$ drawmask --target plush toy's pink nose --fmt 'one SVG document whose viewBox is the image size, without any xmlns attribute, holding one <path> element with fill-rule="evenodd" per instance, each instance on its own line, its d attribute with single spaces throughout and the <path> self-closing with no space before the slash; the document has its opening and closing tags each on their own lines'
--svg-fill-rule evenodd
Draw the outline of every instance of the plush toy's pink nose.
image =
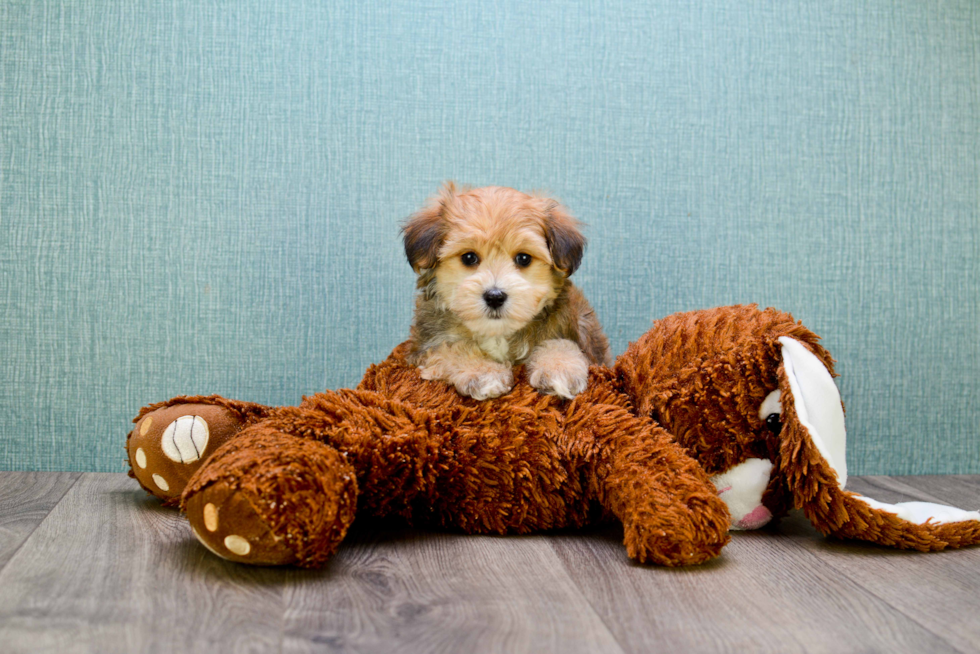
<svg viewBox="0 0 980 654">
<path fill-rule="evenodd" d="M 746 530 L 757 529 L 768 523 L 772 518 L 772 513 L 763 505 L 759 505 L 735 524 L 737 528 Z"/>
</svg>

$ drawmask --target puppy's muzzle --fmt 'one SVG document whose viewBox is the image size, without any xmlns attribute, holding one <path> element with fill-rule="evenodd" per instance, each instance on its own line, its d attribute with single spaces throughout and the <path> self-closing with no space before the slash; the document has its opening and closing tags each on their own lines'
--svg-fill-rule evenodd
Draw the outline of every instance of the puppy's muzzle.
<svg viewBox="0 0 980 654">
<path fill-rule="evenodd" d="M 483 297 L 485 303 L 490 309 L 495 310 L 499 309 L 506 302 L 508 295 L 502 290 L 495 287 L 484 292 Z"/>
</svg>

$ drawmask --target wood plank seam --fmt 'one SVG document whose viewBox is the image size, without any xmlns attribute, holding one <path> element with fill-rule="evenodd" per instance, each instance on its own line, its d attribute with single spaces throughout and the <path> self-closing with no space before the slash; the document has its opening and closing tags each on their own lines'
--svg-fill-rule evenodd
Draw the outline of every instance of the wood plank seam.
<svg viewBox="0 0 980 654">
<path fill-rule="evenodd" d="M 876 475 L 858 478 L 875 489 L 889 490 L 893 492 L 899 492 L 906 496 L 899 501 L 926 501 L 946 504 L 950 503 L 944 496 L 931 493 L 914 485 L 914 480 L 910 480 L 908 475 Z M 849 581 L 853 583 L 870 595 L 920 628 L 934 636 L 953 650 L 966 654 L 971 654 L 976 649 L 964 649 L 959 647 L 944 634 L 929 626 L 902 607 L 898 606 L 871 587 L 865 585 L 852 577 L 848 577 Z M 819 556 L 807 549 L 807 554 L 819 560 Z M 922 555 L 938 557 L 942 553 L 926 553 Z M 831 560 L 829 564 L 839 572 L 843 573 Z M 824 537 L 830 540 L 836 540 L 829 537 Z"/>
<path fill-rule="evenodd" d="M 629 653 L 628 645 L 623 643 L 617 636 L 613 628 L 604 618 L 602 614 L 596 607 L 591 600 L 588 593 L 569 571 L 566 564 L 557 547 L 554 539 L 549 539 L 549 545 L 562 572 L 569 580 L 580 594 L 582 598 L 613 640 L 617 645 L 623 654 Z"/>
<path fill-rule="evenodd" d="M 70 472 L 69 474 L 74 476 L 70 484 L 68 484 L 57 500 L 50 507 L 42 520 L 38 521 L 30 531 L 24 537 L 14 550 L 10 553 L 6 561 L 0 567 L 0 574 L 2 574 L 6 568 L 16 557 L 19 552 L 42 524 L 48 520 L 51 514 L 73 487 L 75 486 L 85 473 L 77 472 Z"/>
<path fill-rule="evenodd" d="M 885 596 L 865 584 L 859 579 L 854 578 L 802 542 L 794 539 L 788 542 L 773 541 L 771 545 L 788 549 L 794 556 L 807 557 L 811 560 L 813 569 L 826 568 L 829 564 L 836 575 L 836 583 L 844 586 L 844 594 L 853 597 L 865 597 L 865 602 L 872 601 L 877 603 L 879 609 L 893 613 L 897 619 L 911 623 L 917 629 L 935 639 L 944 646 L 942 651 L 965 652 L 973 652 L 978 650 L 958 645 L 940 630 L 929 626 L 920 618 L 915 618 L 913 613 L 896 605 Z M 582 593 L 592 610 L 599 615 L 607 629 L 611 631 L 617 643 L 626 651 L 632 651 L 629 643 L 624 644 L 617 636 L 617 631 L 613 630 L 616 625 L 611 625 L 603 620 L 603 611 L 601 605 L 597 607 L 587 586 L 579 583 L 573 574 L 573 581 Z M 814 542 L 821 540 L 846 544 L 846 541 L 830 537 L 825 537 L 814 531 L 813 536 Z M 568 570 L 564 557 L 560 557 L 564 566 Z M 884 552 L 894 552 L 883 547 Z M 557 552 L 557 543 L 552 543 Z M 929 556 L 927 553 L 918 556 Z"/>
<path fill-rule="evenodd" d="M 973 654 L 976 650 L 965 650 L 958 647 L 943 634 L 936 631 L 900 607 L 896 606 L 891 602 L 877 593 L 872 589 L 858 582 L 854 582 L 860 587 L 892 610 L 901 615 L 911 622 L 926 632 L 931 634 L 943 643 L 952 649 L 963 654 Z"/>
</svg>

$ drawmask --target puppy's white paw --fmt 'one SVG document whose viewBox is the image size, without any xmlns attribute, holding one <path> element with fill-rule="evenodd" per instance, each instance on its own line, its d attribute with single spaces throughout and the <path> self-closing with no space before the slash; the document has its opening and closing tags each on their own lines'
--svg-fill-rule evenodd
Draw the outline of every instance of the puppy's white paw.
<svg viewBox="0 0 980 654">
<path fill-rule="evenodd" d="M 567 339 L 552 339 L 543 342 L 533 350 L 527 362 L 530 384 L 542 393 L 553 394 L 569 400 L 586 389 L 588 380 L 589 362 L 576 343 Z"/>
<path fill-rule="evenodd" d="M 587 372 L 554 370 L 548 371 L 539 369 L 532 373 L 529 379 L 530 383 L 534 388 L 543 393 L 556 395 L 565 399 L 571 399 L 586 389 L 588 378 Z"/>
<path fill-rule="evenodd" d="M 480 400 L 498 397 L 510 391 L 514 385 L 512 368 L 508 364 L 485 359 L 483 354 L 478 350 L 473 349 L 467 350 L 464 344 L 452 344 L 437 348 L 429 353 L 424 365 L 420 366 L 421 378 L 428 380 L 441 380 L 452 384 L 460 395 Z"/>
<path fill-rule="evenodd" d="M 510 368 L 498 371 L 461 372 L 454 376 L 453 383 L 459 393 L 477 400 L 482 400 L 499 397 L 510 391 L 513 386 L 513 375 Z"/>
</svg>

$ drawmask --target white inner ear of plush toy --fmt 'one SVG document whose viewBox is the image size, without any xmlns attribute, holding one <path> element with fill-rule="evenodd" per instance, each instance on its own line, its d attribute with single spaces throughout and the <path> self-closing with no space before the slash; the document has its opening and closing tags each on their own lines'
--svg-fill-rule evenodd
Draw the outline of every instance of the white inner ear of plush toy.
<svg viewBox="0 0 980 654">
<path fill-rule="evenodd" d="M 840 487 L 845 487 L 847 477 L 845 452 L 846 436 L 843 411 L 839 393 L 828 370 L 801 342 L 783 336 L 779 340 L 782 345 L 783 362 L 801 425 L 807 430 L 814 445 L 837 474 Z M 902 519 L 915 524 L 923 524 L 930 520 L 935 524 L 980 520 L 980 512 L 964 510 L 946 505 L 924 502 L 885 503 L 853 493 L 854 498 L 877 510 L 893 514 Z"/>
<path fill-rule="evenodd" d="M 790 386 L 795 409 L 801 424 L 808 432 L 814 445 L 837 475 L 839 487 L 844 488 L 847 478 L 846 453 L 846 434 L 843 409 L 839 392 L 829 372 L 822 362 L 800 342 L 788 337 L 781 337 L 783 362 Z M 781 398 L 782 402 L 786 402 L 788 398 Z"/>
<path fill-rule="evenodd" d="M 911 523 L 922 524 L 931 519 L 934 524 L 940 524 L 973 520 L 980 521 L 980 511 L 967 511 L 953 507 L 939 504 L 923 502 L 906 502 L 895 504 L 888 504 L 860 495 L 854 497 L 875 509 L 894 514 L 898 517 Z"/>
</svg>

